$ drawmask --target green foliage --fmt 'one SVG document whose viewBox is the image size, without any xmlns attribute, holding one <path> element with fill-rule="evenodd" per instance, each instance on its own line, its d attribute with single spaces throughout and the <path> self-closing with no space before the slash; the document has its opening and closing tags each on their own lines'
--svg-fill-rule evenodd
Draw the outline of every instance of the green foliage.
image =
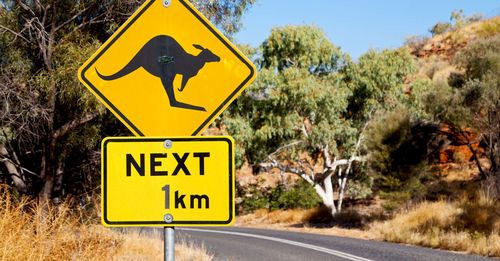
<svg viewBox="0 0 500 261">
<path fill-rule="evenodd" d="M 244 159 L 236 159 L 240 166 L 246 159 L 254 168 L 254 172 L 259 171 L 258 164 L 267 161 L 280 162 L 281 166 L 289 167 L 317 177 L 315 181 L 322 189 L 324 179 L 340 175 L 325 166 L 325 150 L 330 159 L 345 159 L 364 151 L 363 146 L 357 149 L 356 144 L 372 115 L 405 106 L 415 115 L 424 115 L 420 101 L 430 86 L 430 81 L 416 81 L 410 85 L 406 84 L 408 77 L 415 71 L 414 60 L 406 48 L 397 50 L 371 51 L 360 57 L 357 63 L 353 62 L 327 39 L 321 30 L 312 26 L 287 26 L 274 28 L 271 34 L 262 45 L 262 58 L 258 59 L 260 71 L 255 81 L 247 90 L 224 114 L 222 122 L 228 134 L 237 139 L 236 150 L 238 156 L 244 156 Z M 359 166 L 357 162 L 353 165 L 354 173 L 350 173 L 345 191 L 346 196 L 352 198 L 363 198 L 370 195 L 373 182 Z M 312 172 L 313 166 L 322 166 L 323 170 Z M 333 190 L 340 192 L 340 188 L 333 182 Z M 333 202 L 327 202 L 331 207 Z"/>
<path fill-rule="evenodd" d="M 476 163 L 483 177 L 488 182 L 493 194 L 500 197 L 500 142 L 500 116 L 500 69 L 500 35 L 487 39 L 480 39 L 471 43 L 457 54 L 454 61 L 458 67 L 465 71 L 463 78 L 459 81 L 455 80 L 450 81 L 452 87 L 445 83 L 440 83 L 426 97 L 425 101 L 427 110 L 434 119 L 457 128 L 459 134 L 466 128 L 471 128 L 480 135 L 484 143 L 488 145 L 485 153 L 490 162 L 489 167 L 484 171 L 476 159 Z"/>
<path fill-rule="evenodd" d="M 342 71 L 343 81 L 353 94 L 349 97 L 348 116 L 362 126 L 368 120 L 375 111 L 382 110 L 391 110 L 397 107 L 404 96 L 406 87 L 404 85 L 406 78 L 410 75 L 415 72 L 414 59 L 406 48 L 396 50 L 386 50 L 379 52 L 371 50 L 360 57 L 358 63 L 349 63 Z M 416 85 L 416 88 L 420 91 L 421 87 Z"/>
<path fill-rule="evenodd" d="M 194 0 L 196 1 L 191 1 L 195 7 L 217 26 L 217 27 L 230 36 L 237 32 L 241 27 L 240 21 L 243 15 L 257 0 L 221 0 L 217 1 L 209 0 Z"/>
<path fill-rule="evenodd" d="M 99 0 L 77 1 L 55 1 L 7 0 L 0 3 L 0 23 L 2 27 L 0 37 L 0 105 L 2 112 L 0 119 L 0 140 L 9 150 L 9 156 L 23 168 L 37 175 L 33 175 L 20 171 L 19 175 L 26 184 L 27 189 L 26 193 L 36 195 L 42 191 L 42 197 L 54 195 L 59 196 L 63 191 L 76 195 L 97 188 L 99 181 L 99 144 L 104 136 L 130 135 L 130 132 L 114 119 L 90 92 L 79 83 L 76 73 L 83 62 L 90 57 L 105 40 L 135 11 L 142 1 L 107 1 Z M 256 1 L 252 0 L 226 1 L 205 1 L 201 0 L 194 3 L 205 15 L 228 35 L 238 31 L 240 16 Z M 63 175 L 56 177 L 56 169 Z"/>
<path fill-rule="evenodd" d="M 405 93 L 400 96 L 399 101 L 399 106 L 403 106 L 408 112 L 411 116 L 420 119 L 428 119 L 429 115 L 427 114 L 424 101 L 426 96 L 432 88 L 432 81 L 429 79 L 420 79 L 413 80 L 406 88 Z"/>
<path fill-rule="evenodd" d="M 499 111 L 500 101 L 500 35 L 489 39 L 484 39 L 478 40 L 470 44 L 463 50 L 456 55 L 455 62 L 459 67 L 465 69 L 465 74 L 461 81 L 453 81 L 451 86 L 445 83 L 441 83 L 435 86 L 434 90 L 425 97 L 426 108 L 435 119 L 459 127 L 471 126 L 479 130 L 487 128 L 488 123 L 486 111 Z"/>
<path fill-rule="evenodd" d="M 286 157 L 295 157 L 297 151 L 306 150 L 311 153 L 316 150 L 318 144 L 329 144 L 333 153 L 340 145 L 343 138 L 349 139 L 355 132 L 341 116 L 345 111 L 347 103 L 348 90 L 339 86 L 337 76 L 325 73 L 334 68 L 339 68 L 344 61 L 339 50 L 325 39 L 323 34 L 319 29 L 308 26 L 290 26 L 275 28 L 270 36 L 262 46 L 261 70 L 253 84 L 233 104 L 223 115 L 223 123 L 227 132 L 237 140 L 236 151 L 239 155 L 244 156 L 249 163 L 255 165 L 265 160 L 266 156 L 280 147 L 300 139 L 305 141 L 302 145 L 288 149 Z M 310 135 L 304 136 L 301 125 L 309 131 Z M 245 160 L 237 157 L 237 167 Z"/>
<path fill-rule="evenodd" d="M 428 158 L 429 154 L 440 147 L 440 141 L 437 135 L 439 126 L 417 121 L 412 121 L 408 113 L 403 110 L 386 114 L 371 125 L 367 134 L 367 146 L 370 153 L 368 163 L 372 172 L 377 178 L 376 182 L 380 190 L 386 193 L 390 193 L 397 192 L 398 198 L 400 194 L 408 195 L 409 198 L 418 198 L 423 196 L 425 192 L 425 182 L 429 181 L 431 176 L 428 167 Z"/>
<path fill-rule="evenodd" d="M 434 88 L 425 97 L 424 102 L 427 113 L 435 120 L 443 122 L 452 123 L 461 126 L 465 126 L 467 121 L 464 114 L 468 112 L 463 105 L 462 107 L 463 100 L 457 90 L 450 86 L 444 82 L 438 82 L 434 84 Z"/>
<path fill-rule="evenodd" d="M 268 207 L 271 211 L 279 209 L 309 209 L 319 205 L 321 201 L 311 186 L 305 180 L 299 180 L 294 185 L 290 186 L 288 190 L 284 189 L 283 185 L 279 185 L 275 187 L 268 187 L 264 188 L 259 184 L 251 184 L 245 188 L 237 187 L 237 195 L 243 199 L 237 206 L 238 215 L 251 212 L 257 209 L 262 209 Z"/>
<path fill-rule="evenodd" d="M 326 37 L 323 31 L 317 27 L 313 26 L 293 26 L 276 27 L 273 28 L 270 35 L 262 45 L 263 58 L 260 65 L 264 68 L 275 68 L 279 71 L 292 67 L 309 69 L 310 72 L 319 75 L 325 74 L 337 71 L 344 62 L 342 61 L 350 58 L 342 54 L 339 48 L 335 47 Z"/>
<path fill-rule="evenodd" d="M 372 188 L 374 184 L 374 180 L 373 177 L 366 175 L 359 175 L 362 177 L 356 177 L 352 179 L 349 180 L 347 184 L 347 188 L 345 192 L 345 197 L 351 199 L 365 199 L 373 194 L 373 192 Z M 356 172 L 354 173 L 358 173 L 360 172 Z M 362 172 L 363 174 L 366 172 Z"/>
<path fill-rule="evenodd" d="M 298 36 L 302 33 L 308 36 L 303 39 L 311 40 L 310 33 L 318 30 L 313 30 L 309 27 L 287 27 L 276 29 L 263 45 L 263 66 L 256 80 L 225 114 L 223 120 L 229 134 L 236 136 L 238 151 L 243 153 L 251 164 L 260 163 L 270 153 L 282 146 L 298 139 L 306 141 L 299 150 L 306 150 L 312 155 L 318 147 L 328 145 L 332 154 L 339 154 L 339 147 L 344 147 L 345 156 L 349 154 L 355 143 L 359 130 L 370 117 L 373 111 L 381 109 L 392 109 L 402 103 L 413 109 L 416 114 L 422 112 L 419 100 L 431 83 L 427 81 L 416 81 L 410 88 L 409 95 L 405 95 L 406 88 L 404 84 L 405 78 L 415 70 L 412 56 L 405 50 L 387 51 L 379 52 L 371 51 L 361 57 L 359 63 L 348 62 L 339 58 L 347 55 L 333 55 L 331 60 L 321 59 L 326 39 L 320 38 L 317 42 L 321 44 L 305 48 L 306 44 L 294 43 L 302 38 Z M 319 77 L 317 68 L 342 68 L 339 73 L 325 74 L 326 70 Z M 282 49 L 270 48 L 275 45 L 280 46 L 294 45 L 297 53 L 285 53 Z M 310 134 L 304 137 L 303 128 L 310 130 Z M 293 35 L 292 39 L 283 38 L 289 35 Z M 338 63 L 334 66 L 327 65 L 334 62 Z M 315 36 L 319 37 L 323 35 L 316 32 Z M 328 63 L 318 65 L 318 61 Z M 293 156 L 296 151 L 290 151 Z M 306 62 L 312 63 L 306 66 Z"/>
<path fill-rule="evenodd" d="M 249 213 L 257 209 L 265 208 L 267 203 L 266 190 L 258 183 L 254 183 L 250 184 L 246 187 L 242 187 L 237 182 L 236 187 L 236 196 L 242 199 L 241 203 L 236 203 L 236 215 Z"/>
<path fill-rule="evenodd" d="M 248 58 L 251 60 L 260 58 L 260 50 L 261 49 L 252 47 L 250 44 L 239 44 L 237 43 L 236 45 L 238 49 L 239 50 Z M 256 64 L 260 61 L 256 60 L 258 61 L 254 61 L 254 64 Z"/>
<path fill-rule="evenodd" d="M 500 69 L 500 35 L 489 39 L 480 39 L 470 44 L 464 49 L 458 53 L 455 59 L 455 63 L 460 67 L 464 69 L 466 78 L 470 80 L 487 80 L 494 74 L 493 76 L 498 76 Z M 496 78 L 490 80 L 497 80 L 499 77 L 495 77 Z"/>
<path fill-rule="evenodd" d="M 304 180 L 300 179 L 292 186 L 288 190 L 284 190 L 283 186 L 277 186 L 276 189 L 279 193 L 270 199 L 276 199 L 275 201 L 271 200 L 270 206 L 272 210 L 277 209 L 294 209 L 298 208 L 303 209 L 309 209 L 319 205 L 321 201 L 319 197 L 316 194 L 315 190 Z"/>
</svg>

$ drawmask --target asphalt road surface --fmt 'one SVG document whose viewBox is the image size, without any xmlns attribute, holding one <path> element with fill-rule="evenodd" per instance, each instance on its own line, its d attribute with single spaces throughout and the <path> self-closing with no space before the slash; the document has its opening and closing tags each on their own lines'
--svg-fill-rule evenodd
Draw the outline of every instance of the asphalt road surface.
<svg viewBox="0 0 500 261">
<path fill-rule="evenodd" d="M 365 261 L 373 260 L 388 261 L 423 260 L 453 261 L 466 260 L 496 260 L 473 255 L 468 255 L 426 248 L 383 242 L 364 240 L 342 237 L 285 231 L 234 227 L 177 227 L 175 230 L 176 242 L 181 240 L 203 244 L 210 254 L 214 254 L 215 260 L 244 261 L 262 261 L 266 260 L 279 261 L 301 261 L 342 260 Z"/>
</svg>

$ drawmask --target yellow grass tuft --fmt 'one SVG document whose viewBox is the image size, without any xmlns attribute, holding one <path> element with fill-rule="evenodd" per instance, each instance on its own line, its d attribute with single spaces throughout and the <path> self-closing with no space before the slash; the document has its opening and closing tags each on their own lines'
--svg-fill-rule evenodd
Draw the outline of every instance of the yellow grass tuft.
<svg viewBox="0 0 500 261">
<path fill-rule="evenodd" d="M 258 223 L 275 224 L 297 224 L 324 222 L 331 220 L 331 216 L 327 209 L 325 211 L 325 207 L 320 206 L 310 209 L 295 209 L 277 210 L 268 212 L 266 209 L 257 209 L 252 213 L 245 215 L 237 217 L 237 223 L 242 224 L 254 224 Z"/>
<path fill-rule="evenodd" d="M 6 187 L 0 187 L 0 260 L 163 260 L 163 243 L 159 236 L 155 237 L 147 237 L 136 233 L 126 234 L 116 232 L 97 223 L 95 213 L 89 216 L 82 210 L 76 210 L 64 204 L 57 207 L 49 206 L 43 207 L 31 200 L 25 199 L 19 200 L 12 198 Z M 176 260 L 210 260 L 213 258 L 206 254 L 204 249 L 196 249 L 191 245 L 185 243 L 176 245 Z"/>
<path fill-rule="evenodd" d="M 495 17 L 484 21 L 481 25 L 480 24 L 476 30 L 476 31 L 479 37 L 490 37 L 500 33 L 500 17 Z"/>
<path fill-rule="evenodd" d="M 254 223 L 301 223 L 304 219 L 306 215 L 307 210 L 294 209 L 284 210 L 277 210 L 268 212 L 268 209 L 257 209 L 252 213 L 245 215 L 237 217 L 238 218 L 238 222 L 251 224 Z"/>
<path fill-rule="evenodd" d="M 426 202 L 422 203 L 412 210 L 401 212 L 392 219 L 384 222 L 377 222 L 371 225 L 370 231 L 378 235 L 380 239 L 393 242 L 405 243 L 449 250 L 464 251 L 468 253 L 489 256 L 500 257 L 500 203 L 488 197 L 484 193 L 480 193 L 475 199 L 471 200 L 464 198 L 455 202 L 440 201 L 436 202 Z"/>
</svg>

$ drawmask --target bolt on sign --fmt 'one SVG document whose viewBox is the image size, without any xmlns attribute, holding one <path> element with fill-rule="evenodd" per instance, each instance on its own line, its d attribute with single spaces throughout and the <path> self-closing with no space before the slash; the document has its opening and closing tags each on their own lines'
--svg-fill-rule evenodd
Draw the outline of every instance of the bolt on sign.
<svg viewBox="0 0 500 261">
<path fill-rule="evenodd" d="M 227 226 L 233 224 L 234 210 L 234 175 L 233 140 L 229 137 L 216 136 L 212 137 L 202 137 L 120 137 L 106 138 L 102 144 L 102 222 L 108 226 L 185 226 L 214 225 Z"/>
<path fill-rule="evenodd" d="M 137 136 L 157 136 L 166 135 L 177 136 L 196 135 L 202 132 L 255 78 L 255 66 L 201 14 L 186 0 L 163 1 L 159 0 L 148 0 L 123 24 L 79 70 L 78 75 L 81 82 L 95 95 Z"/>
</svg>

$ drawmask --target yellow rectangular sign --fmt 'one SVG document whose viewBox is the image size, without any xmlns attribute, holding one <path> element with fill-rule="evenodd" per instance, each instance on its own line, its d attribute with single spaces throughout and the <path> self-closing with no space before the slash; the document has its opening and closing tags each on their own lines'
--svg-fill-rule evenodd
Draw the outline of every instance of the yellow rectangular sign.
<svg viewBox="0 0 500 261">
<path fill-rule="evenodd" d="M 120 137 L 106 138 L 102 143 L 102 220 L 104 225 L 109 226 L 198 226 L 211 225 L 228 226 L 233 223 L 234 211 L 234 157 L 233 142 L 231 137 L 213 137 Z"/>
</svg>

